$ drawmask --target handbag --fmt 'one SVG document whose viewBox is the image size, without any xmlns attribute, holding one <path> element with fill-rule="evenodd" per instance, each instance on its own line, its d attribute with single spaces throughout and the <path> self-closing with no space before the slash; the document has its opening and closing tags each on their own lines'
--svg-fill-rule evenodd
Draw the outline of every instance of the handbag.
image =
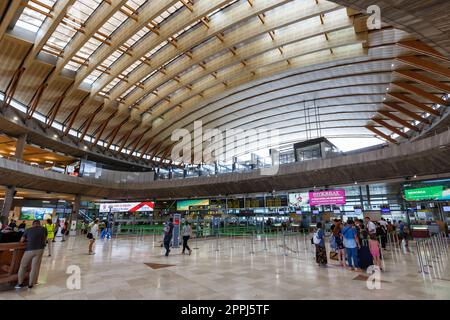
<svg viewBox="0 0 450 320">
<path fill-rule="evenodd" d="M 93 239 L 93 234 L 89 232 L 87 235 L 88 240 L 89 239 Z"/>
<path fill-rule="evenodd" d="M 339 252 L 331 251 L 330 252 L 330 259 L 333 260 L 337 260 L 337 261 L 339 260 L 338 253 Z"/>
</svg>

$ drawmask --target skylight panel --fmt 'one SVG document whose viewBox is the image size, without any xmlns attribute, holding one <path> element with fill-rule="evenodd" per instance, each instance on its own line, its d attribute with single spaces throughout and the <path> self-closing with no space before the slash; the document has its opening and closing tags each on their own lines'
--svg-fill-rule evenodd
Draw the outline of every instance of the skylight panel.
<svg viewBox="0 0 450 320">
<path fill-rule="evenodd" d="M 32 2 L 27 3 L 25 7 L 16 24 L 16 25 L 25 29 L 33 32 L 37 32 L 40 28 L 44 22 L 46 18 L 51 16 L 51 12 L 56 0 L 41 0 L 39 4 Z"/>
<path fill-rule="evenodd" d="M 49 53 L 56 51 L 56 55 L 62 55 L 65 48 L 70 41 L 75 37 L 77 33 L 82 31 L 85 23 L 102 2 L 101 0 L 77 0 L 68 10 L 65 16 L 60 23 L 49 39 L 43 50 Z M 76 71 L 76 63 L 66 64 L 67 69 Z M 77 56 L 87 58 L 85 53 L 77 53 Z M 78 64 L 79 67 L 82 64 Z M 86 53 L 87 49 L 84 50 Z"/>
</svg>

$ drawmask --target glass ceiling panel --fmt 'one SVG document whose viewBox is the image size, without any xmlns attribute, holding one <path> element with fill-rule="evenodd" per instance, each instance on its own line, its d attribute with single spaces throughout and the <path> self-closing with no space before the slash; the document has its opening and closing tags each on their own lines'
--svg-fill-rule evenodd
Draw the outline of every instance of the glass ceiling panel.
<svg viewBox="0 0 450 320">
<path fill-rule="evenodd" d="M 40 0 L 41 5 L 30 1 L 28 4 L 29 7 L 25 7 L 16 24 L 16 25 L 25 29 L 33 32 L 37 32 L 40 28 L 46 19 L 48 14 L 51 14 L 51 10 L 55 4 L 56 0 Z"/>
<path fill-rule="evenodd" d="M 78 32 L 82 31 L 86 22 L 92 14 L 104 0 L 77 0 L 69 9 L 66 15 L 53 33 L 44 47 L 44 51 L 50 53 L 54 52 L 57 55 L 63 56 L 63 51 L 71 40 L 73 39 Z M 74 58 L 65 66 L 69 69 L 74 71 L 78 70 L 79 66 L 86 63 L 86 52 L 78 52 Z M 95 42 L 91 42 L 90 46 L 95 46 Z M 86 48 L 85 51 L 89 49 Z"/>
</svg>

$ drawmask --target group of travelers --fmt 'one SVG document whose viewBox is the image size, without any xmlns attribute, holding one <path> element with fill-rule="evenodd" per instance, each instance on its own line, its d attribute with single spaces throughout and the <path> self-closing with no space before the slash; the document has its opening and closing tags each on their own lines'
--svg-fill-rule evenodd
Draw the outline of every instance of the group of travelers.
<svg viewBox="0 0 450 320">
<path fill-rule="evenodd" d="M 7 227 L 11 229 L 23 229 L 23 234 L 21 235 L 20 242 L 25 244 L 25 251 L 20 263 L 18 275 L 18 282 L 15 288 L 20 289 L 27 285 L 24 283 L 27 271 L 31 268 L 29 275 L 28 284 L 28 288 L 31 289 L 37 282 L 40 267 L 45 248 L 46 246 L 48 249 L 48 256 L 52 256 L 53 243 L 56 242 L 56 235 L 61 228 L 62 242 L 66 241 L 66 238 L 69 234 L 69 225 L 66 221 L 61 227 L 59 219 L 54 224 L 51 219 L 47 219 L 45 224 L 41 226 L 41 220 L 34 220 L 31 227 L 27 229 L 24 221 L 19 227 L 15 227 L 15 222 L 13 219 Z M 96 220 L 89 225 L 89 231 L 86 235 L 89 240 L 88 253 L 90 255 L 95 254 L 94 249 L 94 245 L 99 233 L 98 220 Z"/>
<path fill-rule="evenodd" d="M 407 225 L 401 221 L 387 221 L 383 218 L 379 221 L 375 222 L 367 217 L 363 220 L 359 219 L 354 220 L 350 218 L 345 224 L 339 219 L 335 219 L 330 229 L 331 233 L 329 242 L 331 250 L 330 254 L 330 258 L 337 260 L 342 267 L 346 267 L 350 270 L 360 272 L 373 264 L 382 270 L 381 262 L 382 258 L 382 249 L 386 251 L 386 245 L 389 239 L 395 243 L 402 243 L 407 249 L 408 245 L 409 230 Z M 325 231 L 321 222 L 316 225 L 316 229 L 312 241 L 316 248 L 316 261 L 319 266 L 326 267 L 328 262 L 325 241 Z"/>
<path fill-rule="evenodd" d="M 170 250 L 171 245 L 172 247 L 173 229 L 174 229 L 173 218 L 170 218 L 168 222 L 165 225 L 163 229 L 163 244 L 166 251 L 164 256 L 169 256 Z M 191 224 L 189 221 L 185 221 L 185 225 L 184 225 L 181 233 L 182 235 L 183 241 L 183 245 L 182 254 L 185 254 L 187 249 L 189 255 L 191 255 L 192 251 L 189 246 L 188 243 L 189 240 L 192 236 L 192 229 Z"/>
</svg>

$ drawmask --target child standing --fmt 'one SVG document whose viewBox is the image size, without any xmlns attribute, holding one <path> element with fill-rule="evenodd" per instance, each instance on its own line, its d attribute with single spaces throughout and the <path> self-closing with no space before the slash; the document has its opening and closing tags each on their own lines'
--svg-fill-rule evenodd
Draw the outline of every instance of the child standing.
<svg viewBox="0 0 450 320">
<path fill-rule="evenodd" d="M 376 236 L 375 234 L 371 234 L 370 236 L 369 243 L 369 249 L 373 258 L 375 265 L 377 266 L 382 270 L 381 266 L 380 249 L 379 243 L 376 238 Z"/>
</svg>

